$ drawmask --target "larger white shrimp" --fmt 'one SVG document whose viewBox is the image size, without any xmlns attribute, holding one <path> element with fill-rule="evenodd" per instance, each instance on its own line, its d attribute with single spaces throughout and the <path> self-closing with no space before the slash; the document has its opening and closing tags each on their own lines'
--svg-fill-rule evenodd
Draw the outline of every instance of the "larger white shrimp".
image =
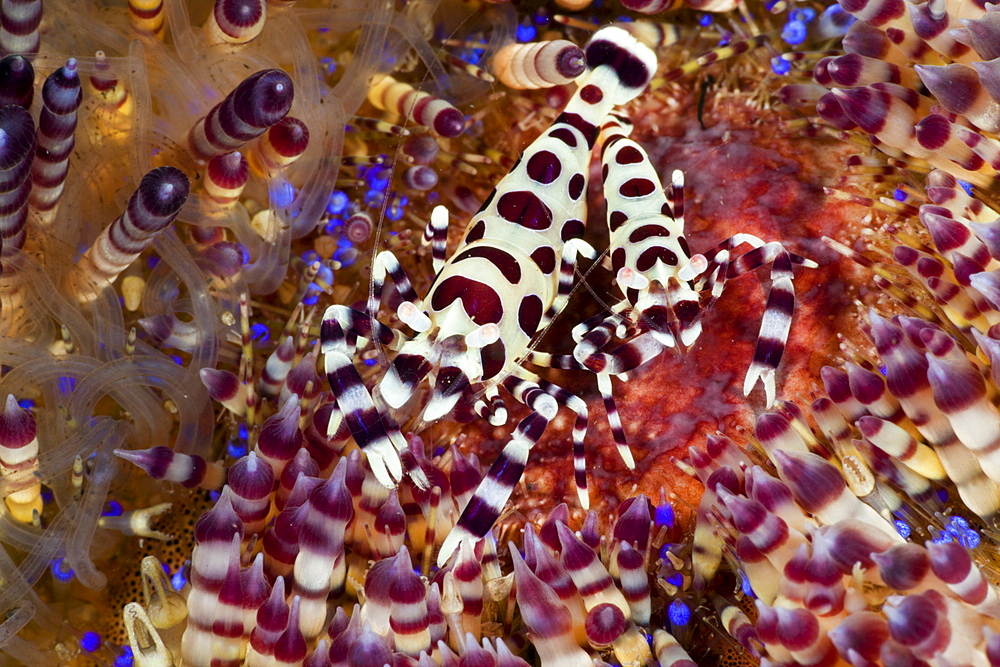
<svg viewBox="0 0 1000 667">
<path fill-rule="evenodd" d="M 469 225 L 463 243 L 446 262 L 442 256 L 447 213 L 436 209 L 429 228 L 435 241 L 435 281 L 425 299 L 419 299 L 395 257 L 387 251 L 378 255 L 373 266 L 374 298 L 367 315 L 336 304 L 326 311 L 321 334 L 327 374 L 337 401 L 358 444 L 364 449 L 378 479 L 389 486 L 401 477 L 400 457 L 416 473 L 395 419 L 425 380 L 433 389 L 419 416 L 425 422 L 446 417 L 460 401 L 474 402 L 476 411 L 496 425 L 506 423 L 506 412 L 497 390 L 501 385 L 532 412 L 521 421 L 442 546 L 438 561 L 443 565 L 462 539 L 479 539 L 491 529 L 522 473 L 529 454 L 562 403 L 577 414 L 574 439 L 582 503 L 586 504 L 583 446 L 588 414 L 583 401 L 520 367 L 534 337 L 563 307 L 571 289 L 577 254 L 595 254 L 583 241 L 589 162 L 601 122 L 616 105 L 624 104 L 642 93 L 656 69 L 655 55 L 620 28 L 605 28 L 597 32 L 585 48 L 588 69 L 579 80 L 578 90 L 554 124 L 527 148 L 519 161 L 501 181 Z M 359 335 L 398 350 L 387 372 L 370 395 L 353 365 L 354 342 Z M 417 333 L 411 339 L 377 322 L 373 317 L 386 273 L 391 275 L 405 300 L 398 310 L 399 318 Z"/>
</svg>

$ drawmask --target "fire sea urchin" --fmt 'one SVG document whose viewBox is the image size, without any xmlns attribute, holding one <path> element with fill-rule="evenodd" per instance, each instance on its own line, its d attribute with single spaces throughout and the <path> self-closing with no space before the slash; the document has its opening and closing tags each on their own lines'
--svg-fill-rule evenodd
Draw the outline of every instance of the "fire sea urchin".
<svg viewBox="0 0 1000 667">
<path fill-rule="evenodd" d="M 584 665 L 1000 665 L 1000 607 L 995 552 L 1000 501 L 1000 286 L 995 275 L 1000 259 L 1000 15 L 993 4 L 906 0 L 649 2 L 617 0 L 491 3 L 478 0 L 92 3 L 2 0 L 0 13 L 0 506 L 0 663 L 16 665 Z"/>
</svg>

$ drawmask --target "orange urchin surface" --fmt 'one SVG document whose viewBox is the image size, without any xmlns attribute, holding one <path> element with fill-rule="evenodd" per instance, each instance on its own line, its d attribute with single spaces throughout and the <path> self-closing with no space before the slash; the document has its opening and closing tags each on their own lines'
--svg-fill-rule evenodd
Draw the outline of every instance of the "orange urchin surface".
<svg viewBox="0 0 1000 667">
<path fill-rule="evenodd" d="M 826 247 L 820 237 L 856 238 L 868 209 L 824 194 L 823 187 L 844 187 L 844 163 L 853 150 L 848 144 L 787 129 L 788 114 L 753 108 L 747 95 L 718 95 L 699 125 L 693 95 L 669 112 L 655 95 L 630 114 L 636 126 L 633 136 L 646 148 L 665 182 L 674 168 L 685 171 L 686 229 L 693 253 L 706 251 L 737 232 L 751 233 L 766 241 L 781 240 L 790 250 L 819 262 L 819 269 L 795 268 L 796 312 L 777 381 L 778 397 L 808 402 L 819 383 L 819 371 L 838 350 L 838 332 L 859 337 L 853 301 L 863 295 L 869 274 Z M 769 280 L 767 267 L 754 273 L 734 280 L 704 319 L 704 332 L 687 355 L 669 352 L 633 373 L 627 382 L 614 381 L 615 396 L 637 465 L 635 473 L 628 470 L 617 454 L 593 375 L 566 371 L 552 376 L 561 386 L 586 399 L 590 414 L 587 457 L 591 504 L 604 517 L 624 499 L 642 492 L 655 502 L 676 493 L 675 509 L 683 519 L 699 501 L 702 485 L 682 472 L 671 460 L 686 457 L 688 446 L 703 446 L 705 435 L 719 430 L 743 444 L 740 429 L 751 429 L 754 417 L 765 408 L 761 386 L 744 398 L 742 387 L 755 345 Z M 543 519 L 555 504 L 566 501 L 580 518 L 572 477 L 571 412 L 563 410 L 533 450 L 522 484 L 513 496 L 513 521 Z M 570 351 L 569 328 L 598 310 L 596 294 L 611 305 L 617 297 L 607 290 L 609 278 L 599 266 L 587 277 L 590 289 L 579 289 L 557 325 L 541 343 L 540 350 Z M 465 442 L 486 464 L 493 461 L 523 410 L 513 406 L 511 422 L 504 428 L 470 428 Z M 603 206 L 593 206 L 589 226 L 606 235 Z M 600 198 L 600 176 L 593 174 L 590 199 Z M 602 249 L 599 233 L 592 241 Z"/>
</svg>

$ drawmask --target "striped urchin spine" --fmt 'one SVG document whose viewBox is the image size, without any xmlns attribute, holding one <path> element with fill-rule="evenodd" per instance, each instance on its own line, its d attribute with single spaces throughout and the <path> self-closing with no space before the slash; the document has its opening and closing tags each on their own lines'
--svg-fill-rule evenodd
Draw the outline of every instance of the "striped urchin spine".
<svg viewBox="0 0 1000 667">
<path fill-rule="evenodd" d="M 262 0 L 216 0 L 213 10 L 210 14 L 204 28 L 210 43 L 231 44 L 239 45 L 249 42 L 258 36 L 264 27 L 266 19 L 266 3 Z"/>
<path fill-rule="evenodd" d="M 56 205 L 63 190 L 69 167 L 69 158 L 75 144 L 74 136 L 77 124 L 77 110 L 82 100 L 82 94 L 76 59 L 69 59 L 66 64 L 47 78 L 42 90 L 43 108 L 40 115 L 37 136 L 37 149 L 31 172 L 33 184 L 30 200 L 31 206 L 39 211 L 48 211 Z"/>
<path fill-rule="evenodd" d="M 451 138 L 461 135 L 465 128 L 465 121 L 463 115 L 449 103 L 428 93 L 414 89 L 411 85 L 398 81 L 393 76 L 386 76 L 369 90 L 368 99 L 376 108 L 395 112 L 414 123 L 428 128 L 441 137 Z"/>
<path fill-rule="evenodd" d="M 582 50 L 576 45 L 566 40 L 554 40 L 547 42 L 508 45 L 497 52 L 493 59 L 492 67 L 498 79 L 508 87 L 514 89 L 531 89 L 544 88 L 569 83 L 582 74 L 586 66 L 586 59 Z"/>
<path fill-rule="evenodd" d="M 9 256 L 24 245 L 26 233 L 25 228 L 29 211 L 28 204 L 32 183 L 30 173 L 35 150 L 35 132 L 34 123 L 29 113 L 22 106 L 8 105 L 0 109 L 0 235 L 3 245 L 3 257 Z"/>
<path fill-rule="evenodd" d="M 0 60 L 0 107 L 14 104 L 29 109 L 34 96 L 34 69 L 30 61 L 22 55 L 9 55 Z"/>
<path fill-rule="evenodd" d="M 123 271 L 149 246 L 155 236 L 173 222 L 189 195 L 189 181 L 182 171 L 172 167 L 159 167 L 146 174 L 129 200 L 125 210 L 94 242 L 77 268 L 73 280 L 77 283 L 78 299 L 91 301 L 108 282 L 113 281 Z"/>
<path fill-rule="evenodd" d="M 245 79 L 203 118 L 198 121 L 191 130 L 189 137 L 189 149 L 196 160 L 206 162 L 213 156 L 237 150 L 250 140 L 262 134 L 285 117 L 292 105 L 294 90 L 291 79 L 283 71 L 273 69 L 259 71 Z"/>
<path fill-rule="evenodd" d="M 38 467 L 38 456 L 39 446 L 36 419 L 29 411 L 18 404 L 14 396 L 8 395 L 4 409 L 0 414 L 0 476 L 5 488 L 5 501 L 9 512 L 16 521 L 28 524 L 38 520 L 43 509 L 41 497 L 41 486 L 34 477 Z"/>
<path fill-rule="evenodd" d="M 4 4 L 0 11 L 0 51 L 6 54 L 23 54 L 38 53 L 40 44 L 39 31 L 43 9 L 41 0 L 13 0 Z"/>
</svg>

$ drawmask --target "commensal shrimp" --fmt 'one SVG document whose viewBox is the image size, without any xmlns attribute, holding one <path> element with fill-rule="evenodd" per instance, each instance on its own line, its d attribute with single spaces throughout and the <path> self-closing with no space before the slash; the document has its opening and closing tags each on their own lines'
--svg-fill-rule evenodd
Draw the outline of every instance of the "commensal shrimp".
<svg viewBox="0 0 1000 667">
<path fill-rule="evenodd" d="M 612 115 L 602 127 L 602 163 L 610 242 L 609 255 L 615 281 L 625 296 L 606 314 L 577 325 L 573 333 L 577 343 L 574 351 L 575 363 L 595 371 L 616 442 L 627 463 L 631 461 L 621 423 L 612 397 L 611 376 L 623 376 L 670 348 L 686 349 L 695 343 L 702 332 L 701 317 L 722 293 L 728 280 L 771 263 L 771 283 L 754 355 L 743 386 L 745 395 L 762 382 L 768 407 L 775 401 L 775 374 L 783 353 L 794 308 L 793 263 L 815 268 L 817 263 L 787 251 L 780 242 L 765 242 L 752 234 L 737 233 L 704 254 L 692 254 L 684 235 L 683 172 L 675 170 L 666 192 L 644 149 L 628 137 L 627 123 Z M 536 354 L 534 360 L 542 364 L 573 367 L 573 361 Z M 606 350 L 615 334 L 626 341 L 610 352 Z M 745 243 L 752 249 L 734 258 L 734 250 Z"/>
<path fill-rule="evenodd" d="M 473 218 L 457 251 L 445 262 L 446 210 L 437 208 L 428 226 L 437 276 L 428 294 L 421 301 L 395 257 L 389 251 L 378 254 L 373 265 L 373 296 L 365 314 L 337 304 L 326 310 L 320 333 L 330 387 L 358 445 L 364 450 L 379 481 L 390 487 L 401 477 L 400 457 L 412 473 L 418 473 L 395 419 L 424 379 L 434 388 L 419 417 L 423 422 L 444 418 L 462 401 L 495 426 L 505 423 L 508 415 L 499 394 L 500 385 L 532 411 L 519 424 L 441 547 L 438 564 L 444 564 L 462 541 L 480 539 L 492 528 L 523 472 L 530 451 L 562 404 L 575 412 L 574 447 L 578 482 L 582 481 L 583 441 L 587 425 L 587 408 L 582 400 L 519 366 L 534 338 L 565 304 L 572 287 L 577 255 L 596 255 L 582 239 L 586 216 L 587 172 L 600 124 L 612 109 L 639 96 L 657 68 L 654 54 L 623 30 L 611 27 L 597 31 L 584 50 L 588 68 L 578 81 L 578 89 L 554 124 L 530 145 Z M 391 365 L 370 394 L 353 364 L 355 341 L 360 335 L 397 351 Z M 399 319 L 417 333 L 409 338 L 374 319 L 386 274 L 391 275 L 404 300 L 398 309 Z M 586 505 L 586 487 L 580 489 L 581 502 Z"/>
</svg>

